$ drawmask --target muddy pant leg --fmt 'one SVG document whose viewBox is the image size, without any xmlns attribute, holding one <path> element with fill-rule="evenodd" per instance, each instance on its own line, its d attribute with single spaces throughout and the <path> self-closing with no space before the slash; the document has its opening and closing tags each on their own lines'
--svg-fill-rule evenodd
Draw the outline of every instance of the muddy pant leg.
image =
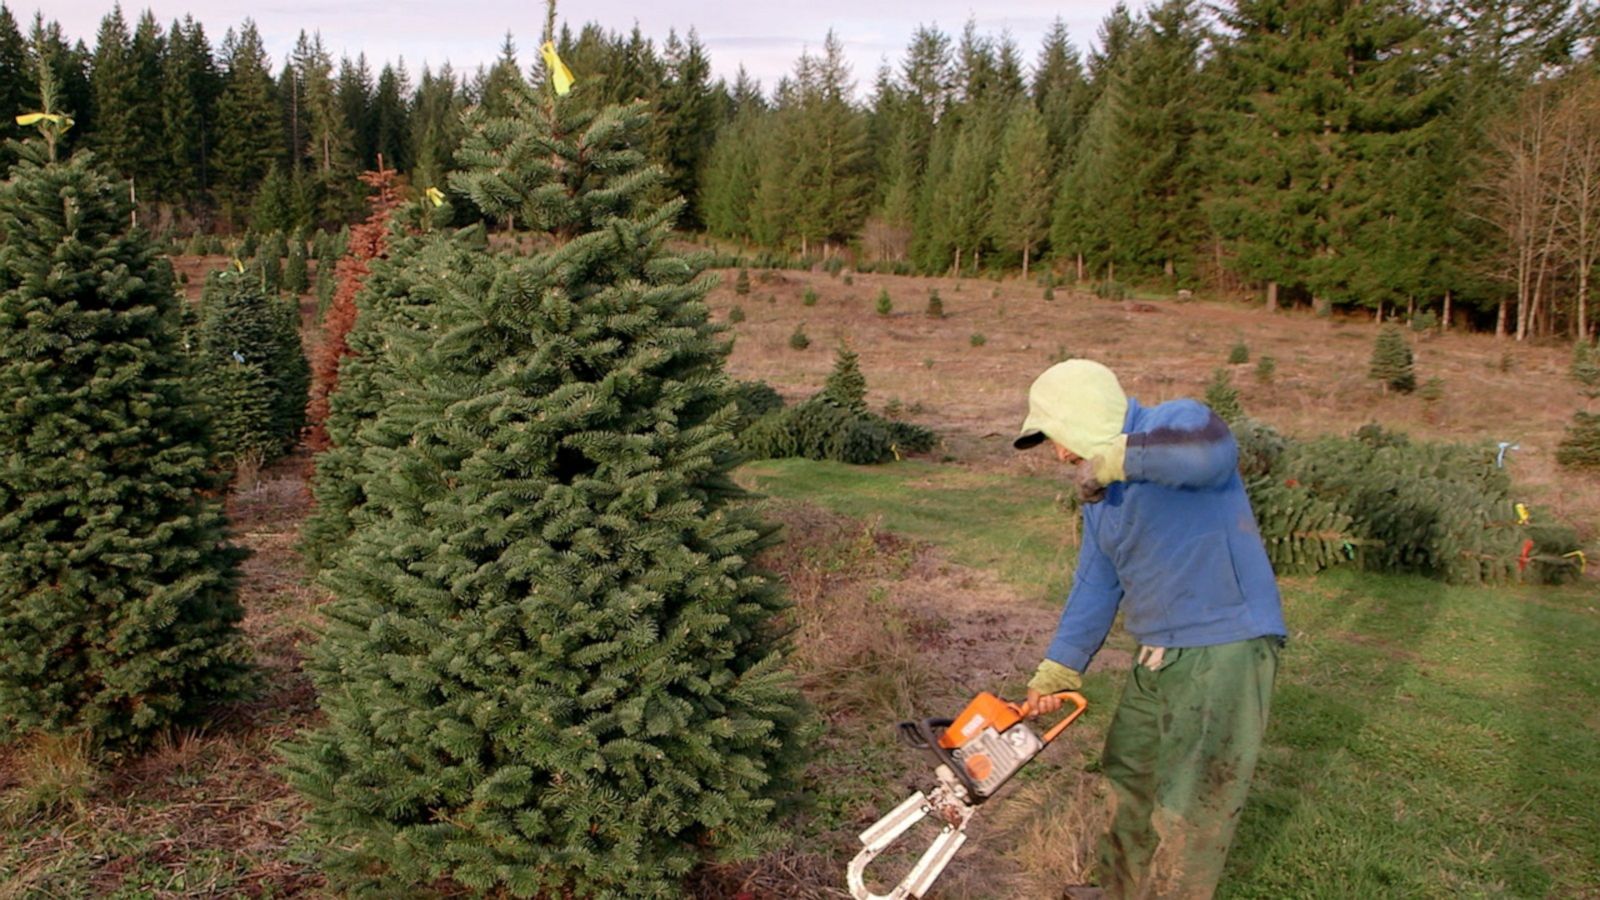
<svg viewBox="0 0 1600 900">
<path fill-rule="evenodd" d="M 1158 840 L 1141 893 L 1132 896 L 1195 898 L 1210 898 L 1216 889 L 1256 765 L 1267 720 L 1277 661 L 1277 641 L 1272 637 L 1215 646 L 1168 651 L 1165 663 L 1156 675 L 1161 735 L 1156 765 L 1157 781 L 1151 824 Z"/>
<path fill-rule="evenodd" d="M 1099 849 L 1100 883 L 1110 898 L 1135 898 L 1157 843 L 1151 822 L 1156 796 L 1156 771 L 1160 741 L 1159 716 L 1161 707 L 1154 687 L 1157 674 L 1137 665 L 1129 675 L 1108 732 L 1101 765 L 1111 787 L 1109 831 L 1102 836 Z"/>
</svg>

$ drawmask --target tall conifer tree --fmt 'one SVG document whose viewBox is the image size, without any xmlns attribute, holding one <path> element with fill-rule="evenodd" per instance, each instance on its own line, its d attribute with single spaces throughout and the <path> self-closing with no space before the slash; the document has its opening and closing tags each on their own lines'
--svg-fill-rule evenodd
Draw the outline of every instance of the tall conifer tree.
<svg viewBox="0 0 1600 900">
<path fill-rule="evenodd" d="M 700 177 L 713 140 L 719 115 L 710 86 L 710 61 L 697 33 L 691 28 L 685 42 L 670 34 L 666 49 L 666 80 L 654 105 L 655 155 L 667 173 L 666 189 L 680 196 L 697 200 L 701 194 Z M 704 224 L 698 206 L 690 205 L 686 210 L 685 228 Z"/>
<path fill-rule="evenodd" d="M 364 171 L 376 167 L 371 113 L 374 87 L 373 79 L 365 53 L 360 53 L 354 63 L 347 56 L 340 59 L 335 91 L 344 126 L 351 137 L 353 156 Z"/>
<path fill-rule="evenodd" d="M 223 42 L 224 87 L 217 106 L 217 147 L 214 167 L 225 210 L 244 211 L 257 186 L 281 157 L 281 128 L 273 80 L 268 70 L 268 59 L 255 24 L 247 19 L 236 34 L 230 29 Z"/>
<path fill-rule="evenodd" d="M 410 157 L 413 161 L 413 182 L 420 188 L 442 186 L 464 133 L 460 118 L 466 104 L 454 72 L 447 63 L 435 75 L 425 66 L 422 72 L 410 121 Z"/>
<path fill-rule="evenodd" d="M 248 686 L 247 650 L 238 631 L 237 566 L 242 555 L 227 543 L 216 483 L 207 471 L 205 422 L 189 391 L 189 371 L 179 342 L 181 309 L 167 268 L 148 239 L 130 228 L 126 193 L 80 153 L 61 163 L 40 142 L 30 142 L 0 195 L 0 366 L 0 676 L 0 744 L 35 731 L 82 733 L 111 746 L 134 745 L 174 721 L 192 720 L 207 704 L 236 695 Z M 56 109 L 46 88 L 42 108 Z"/>
<path fill-rule="evenodd" d="M 161 108 L 162 162 L 157 171 L 157 183 L 166 201 L 198 201 L 210 184 L 209 171 L 214 139 L 214 105 L 220 89 L 220 81 L 203 28 L 189 16 L 182 23 L 174 20 L 168 32 L 161 81 Z"/>
<path fill-rule="evenodd" d="M 1047 34 L 1035 70 L 1032 86 L 1032 96 L 1045 120 L 1050 146 L 1053 172 L 1057 172 L 1072 156 L 1088 115 L 1089 92 L 1078 52 L 1069 40 L 1065 23 L 1058 17 Z"/>
<path fill-rule="evenodd" d="M 132 52 L 132 41 L 119 3 L 101 19 L 91 69 L 95 116 L 92 145 L 104 164 L 124 178 L 137 174 L 143 118 L 149 111 L 140 105 L 140 88 Z"/>
<path fill-rule="evenodd" d="M 1230 101 L 1214 128 L 1219 137 L 1213 222 L 1232 250 L 1241 273 L 1260 281 L 1302 289 L 1323 312 L 1336 303 L 1360 302 L 1354 287 L 1360 272 L 1375 263 L 1362 252 L 1361 231 L 1382 222 L 1390 213 L 1384 182 L 1389 173 L 1427 143 L 1439 111 L 1436 54 L 1430 53 L 1422 18 L 1400 1 L 1307 5 L 1278 0 L 1236 0 L 1221 18 L 1231 33 L 1218 54 Z"/>
<path fill-rule="evenodd" d="M 15 159 L 15 150 L 4 142 L 23 137 L 22 126 L 16 125 L 15 116 L 37 109 L 37 98 L 27 86 L 35 80 L 36 67 L 30 63 L 28 49 L 16 21 L 8 7 L 0 2 L 0 178 Z"/>
<path fill-rule="evenodd" d="M 997 246 L 1021 254 L 1024 279 L 1028 273 L 1033 253 L 1048 232 L 1051 208 L 1049 138 L 1045 120 L 1036 107 L 1028 100 L 1020 100 L 1014 104 L 1002 138 L 999 163 L 994 175 L 993 201 L 990 213 L 989 231 Z"/>
<path fill-rule="evenodd" d="M 534 256 L 494 255 L 492 278 L 463 282 L 446 270 L 427 273 L 438 299 L 420 310 L 429 339 L 409 340 L 397 329 L 391 400 L 373 427 L 409 437 L 363 454 L 365 499 L 353 538 L 330 578 L 329 628 L 311 663 L 328 721 L 292 751 L 292 779 L 312 802 L 311 824 L 328 840 L 330 862 L 390 894 L 446 876 L 476 891 L 526 896 L 668 896 L 699 858 L 750 852 L 762 837 L 794 738 L 797 697 L 785 672 L 770 619 L 782 603 L 749 559 L 772 532 L 732 499 L 734 393 L 721 368 L 726 349 L 702 302 L 711 282 L 664 248 L 681 203 L 656 206 L 645 198 L 660 178 L 636 149 L 646 124 L 641 106 L 594 108 L 541 87 L 509 92 L 512 117 L 480 120 L 462 153 L 469 166 L 451 185 L 492 216 L 514 214 L 549 240 Z"/>
<path fill-rule="evenodd" d="M 380 72 L 373 99 L 370 117 L 374 157 L 373 164 L 376 165 L 376 154 L 382 153 L 385 167 L 403 171 L 409 170 L 414 165 L 409 142 L 410 134 L 409 111 L 406 103 L 411 91 L 403 57 L 397 65 L 385 64 Z"/>
</svg>

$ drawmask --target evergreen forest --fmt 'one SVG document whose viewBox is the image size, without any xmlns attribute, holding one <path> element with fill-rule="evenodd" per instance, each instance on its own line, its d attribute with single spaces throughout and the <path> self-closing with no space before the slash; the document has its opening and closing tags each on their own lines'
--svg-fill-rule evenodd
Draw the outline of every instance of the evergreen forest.
<svg viewBox="0 0 1600 900">
<path fill-rule="evenodd" d="M 847 254 L 859 270 L 935 274 L 1050 269 L 1050 276 L 1109 287 L 1146 282 L 1331 310 L 1399 310 L 1516 337 L 1593 334 L 1591 281 L 1600 246 L 1600 87 L 1594 68 L 1595 22 L 1587 5 L 1569 0 L 1387 0 L 1306 4 L 1277 0 L 1163 0 L 1144 9 L 1116 6 L 1090 41 L 1075 42 L 1059 19 L 1040 47 L 1020 47 L 1007 35 L 919 26 L 901 54 L 873 73 L 850 71 L 840 35 L 830 33 L 774 85 L 713 77 L 710 56 L 695 30 L 658 36 L 588 24 L 556 32 L 559 55 L 589 83 L 585 103 L 644 102 L 650 114 L 646 152 L 667 173 L 657 193 L 688 198 L 676 226 L 787 259 L 814 263 Z M 167 24 L 113 7 L 90 42 L 39 16 L 27 27 L 0 5 L 0 107 L 19 113 L 38 109 L 34 73 L 41 58 L 54 70 L 62 110 L 75 118 L 65 149 L 86 146 L 131 185 L 139 217 L 160 235 L 336 229 L 365 215 L 363 171 L 384 167 L 401 173 L 402 189 L 445 191 L 460 222 L 510 226 L 450 187 L 469 109 L 505 115 L 509 89 L 537 78 L 541 61 L 506 34 L 497 62 L 474 71 L 333 56 L 320 33 L 303 33 L 284 60 L 270 57 L 252 20 L 229 26 L 217 42 L 193 15 Z M 8 111 L 0 135 L 23 136 Z"/>
</svg>

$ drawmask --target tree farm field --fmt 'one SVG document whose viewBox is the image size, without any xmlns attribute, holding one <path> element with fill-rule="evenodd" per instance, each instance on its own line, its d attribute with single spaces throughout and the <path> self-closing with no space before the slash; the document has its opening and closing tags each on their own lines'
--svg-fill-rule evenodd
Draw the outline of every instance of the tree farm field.
<svg viewBox="0 0 1600 900">
<path fill-rule="evenodd" d="M 1431 439 L 1520 444 L 1506 459 L 1527 502 L 1573 525 L 1593 548 L 1600 479 L 1559 470 L 1553 450 L 1581 397 L 1568 377 L 1565 345 L 1520 345 L 1479 334 L 1410 335 L 1419 377 L 1443 380 L 1438 400 L 1386 393 L 1366 375 L 1377 327 L 1368 318 L 1324 319 L 1226 301 L 1147 295 L 1116 303 L 1060 287 L 1049 301 L 1035 282 L 750 270 L 748 294 L 736 294 L 731 270 L 709 297 L 715 318 L 730 322 L 732 375 L 769 382 L 791 401 L 818 389 L 842 340 L 859 354 L 872 409 L 935 428 L 942 441 L 932 454 L 869 468 L 789 459 L 748 464 L 737 474 L 787 539 L 763 561 L 788 587 L 795 639 L 793 662 L 815 714 L 814 755 L 773 849 L 751 862 L 701 869 L 688 884 L 697 898 L 845 898 L 843 874 L 860 830 L 931 779 L 930 762 L 894 741 L 892 725 L 901 718 L 950 715 L 977 689 L 1017 696 L 1052 631 L 1075 556 L 1078 531 L 1059 467 L 1044 454 L 1010 450 L 1032 377 L 1055 360 L 1079 354 L 1107 362 L 1143 403 L 1199 395 L 1217 367 L 1229 368 L 1246 412 L 1296 437 L 1348 432 L 1369 421 Z M 1418 578 L 1341 571 L 1281 579 L 1292 642 L 1284 653 L 1265 754 L 1224 881 L 1223 897 L 1600 897 L 1600 601 L 1593 576 L 1566 587 L 1453 587 Z M 226 710 L 207 730 L 172 733 L 135 761 L 96 769 L 70 741 L 0 748 L 0 897 L 333 896 L 300 833 L 306 807 L 282 775 L 275 746 L 319 719 L 303 661 L 325 594 L 307 583 L 295 546 L 308 506 L 304 453 L 236 480 L 228 502 L 234 538 L 254 552 L 244 569 L 245 630 L 264 675 L 260 696 Z M 1052 898 L 1088 872 L 1105 801 L 1095 768 L 1132 644 L 1117 630 L 1088 675 L 1088 716 L 977 817 L 971 839 L 930 896 Z M 218 261 L 179 258 L 192 292 Z M 926 315 L 930 290 L 939 291 L 944 317 Z M 1276 360 L 1270 381 L 1255 375 L 1262 355 Z M 892 881 L 905 854 L 877 862 Z M 466 896 L 457 885 L 437 884 L 430 896 Z M 1250 360 L 1229 366 L 1230 347 L 1243 343 Z M 797 329 L 810 339 L 805 350 L 790 345 Z"/>
</svg>

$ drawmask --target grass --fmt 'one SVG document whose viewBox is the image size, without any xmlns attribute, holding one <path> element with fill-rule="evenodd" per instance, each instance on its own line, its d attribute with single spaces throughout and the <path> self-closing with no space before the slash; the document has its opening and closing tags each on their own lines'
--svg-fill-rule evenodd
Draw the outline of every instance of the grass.
<svg viewBox="0 0 1600 900">
<path fill-rule="evenodd" d="M 1263 760 L 1229 865 L 1222 897 L 1600 897 L 1600 703 L 1600 611 L 1587 589 L 1457 588 L 1417 579 L 1344 571 L 1282 582 L 1293 642 L 1285 653 Z M 745 467 L 740 479 L 769 495 L 768 514 L 785 524 L 787 541 L 766 558 L 795 601 L 796 668 L 821 723 L 786 847 L 747 864 L 703 869 L 690 886 L 695 897 L 840 898 L 843 872 L 862 829 L 931 777 L 929 760 L 894 740 L 897 719 L 951 713 L 978 688 L 1015 696 L 1046 640 L 1075 554 L 1074 518 L 1055 479 L 915 461 L 872 467 L 778 460 Z M 235 527 L 258 551 L 247 567 L 248 630 L 275 690 L 206 732 L 173 734 L 140 759 L 102 770 L 89 765 L 87 747 L 48 741 L 0 751 L 0 897 L 325 896 L 328 888 L 296 837 L 305 808 L 276 772 L 273 747 L 315 716 L 296 650 L 317 598 L 300 586 L 290 547 L 304 501 L 289 470 L 281 468 L 234 497 Z M 1089 873 L 1105 810 L 1097 754 L 1123 675 L 1104 669 L 1087 678 L 1090 714 L 974 821 L 971 839 L 937 886 L 940 898 L 1044 897 Z M 895 878 L 928 835 L 922 834 L 875 870 Z M 1117 633 L 1102 658 L 1129 644 Z"/>
<path fill-rule="evenodd" d="M 1451 587 L 1420 579 L 1339 570 L 1313 579 L 1284 579 L 1285 612 L 1292 634 L 1282 663 L 1267 744 L 1220 896 L 1248 898 L 1311 897 L 1600 896 L 1600 698 L 1600 611 L 1586 588 Z M 1066 515 L 1052 502 L 1054 483 L 1036 477 L 975 473 L 958 467 L 916 463 L 870 468 L 788 461 L 747 466 L 746 477 L 757 489 L 779 496 L 803 496 L 847 515 L 871 519 L 886 529 L 932 541 L 957 561 L 993 569 L 1031 596 L 1053 595 L 1071 559 Z M 1120 677 L 1091 677 L 1085 690 L 1097 712 L 1090 729 L 1104 727 Z M 1029 783 L 1016 792 L 1018 805 L 1037 804 L 1031 793 L 1048 787 Z M 1013 835 L 1050 827 L 1047 816 Z"/>
<path fill-rule="evenodd" d="M 741 469 L 743 481 L 757 492 L 790 499 L 803 499 L 854 518 L 878 522 L 887 531 L 938 544 L 955 563 L 992 571 L 1027 595 L 1041 598 L 1062 596 L 1070 582 L 1070 570 L 1075 554 L 1077 524 L 1065 485 L 913 460 L 882 467 L 863 467 L 837 463 L 790 459 L 756 462 Z"/>
</svg>

